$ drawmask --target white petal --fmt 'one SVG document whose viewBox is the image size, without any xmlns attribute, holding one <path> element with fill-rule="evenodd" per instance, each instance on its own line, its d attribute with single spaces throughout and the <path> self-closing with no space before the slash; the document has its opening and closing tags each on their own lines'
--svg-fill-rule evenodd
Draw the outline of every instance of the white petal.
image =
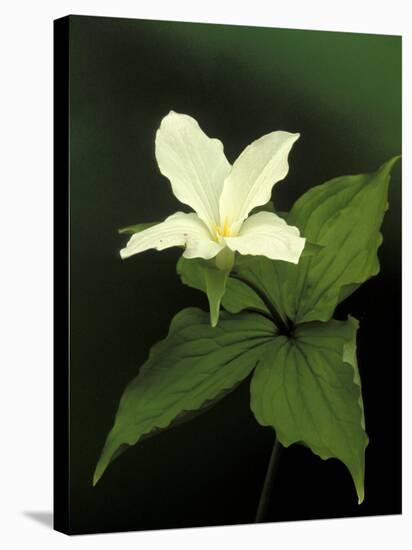
<svg viewBox="0 0 412 550">
<path fill-rule="evenodd" d="M 273 185 L 284 178 L 288 171 L 288 155 L 295 141 L 299 138 L 299 134 L 294 134 L 282 131 L 277 131 L 266 135 L 249 145 L 241 154 L 235 162 L 230 173 L 226 179 L 220 201 L 220 213 L 222 221 L 226 219 L 232 224 L 239 223 L 245 219 L 253 208 L 265 204 L 270 200 Z"/>
<path fill-rule="evenodd" d="M 133 235 L 128 242 L 125 248 L 120 251 L 120 256 L 124 259 L 141 252 L 150 249 L 162 250 L 170 247 L 179 246 L 185 247 L 184 256 L 188 258 L 199 258 L 210 259 L 217 255 L 224 246 L 213 241 L 207 228 L 194 212 L 189 214 L 178 212 L 164 220 L 165 221 Z"/>
<path fill-rule="evenodd" d="M 217 139 L 211 139 L 202 131 L 196 120 L 189 116 L 171 111 L 162 121 L 156 136 L 156 157 L 161 173 L 170 180 L 174 194 L 183 203 L 189 205 L 208 226 L 212 231 L 219 223 L 219 200 L 223 187 L 224 181 L 230 170 L 230 165 L 225 156 L 222 143 Z"/>
<path fill-rule="evenodd" d="M 284 220 L 275 214 L 268 212 L 260 212 L 253 215 L 244 222 L 237 237 L 226 237 L 225 242 L 230 249 L 238 252 L 243 255 L 262 255 L 274 260 L 282 260 L 297 264 L 305 245 L 305 239 L 301 237 L 298 228 L 293 226 L 289 226 Z"/>
</svg>

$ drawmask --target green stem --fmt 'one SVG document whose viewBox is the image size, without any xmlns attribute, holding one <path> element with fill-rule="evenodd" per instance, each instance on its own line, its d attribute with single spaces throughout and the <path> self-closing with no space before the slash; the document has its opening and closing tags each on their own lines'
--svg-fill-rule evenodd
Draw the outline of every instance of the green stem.
<svg viewBox="0 0 412 550">
<path fill-rule="evenodd" d="M 273 321 L 276 326 L 282 334 L 290 334 L 290 329 L 286 323 L 285 323 L 273 304 L 263 291 L 256 285 L 252 282 L 237 274 L 233 272 L 229 276 L 238 280 L 250 288 L 260 298 L 267 308 L 271 315 Z"/>
<path fill-rule="evenodd" d="M 262 309 L 251 307 L 247 307 L 244 311 L 258 314 L 264 317 L 270 321 L 273 322 L 273 319 L 271 315 L 267 312 Z"/>
<path fill-rule="evenodd" d="M 255 519 L 255 523 L 263 522 L 267 514 L 267 511 L 274 482 L 276 472 L 278 467 L 279 461 L 279 457 L 282 446 L 276 438 L 273 448 L 267 470 L 262 490 L 256 515 Z"/>
</svg>

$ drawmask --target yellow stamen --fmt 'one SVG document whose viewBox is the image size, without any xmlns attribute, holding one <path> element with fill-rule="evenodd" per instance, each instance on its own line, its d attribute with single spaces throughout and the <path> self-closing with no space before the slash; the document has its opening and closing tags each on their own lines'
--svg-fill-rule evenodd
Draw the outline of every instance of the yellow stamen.
<svg viewBox="0 0 412 550">
<path fill-rule="evenodd" d="M 232 233 L 229 226 L 227 218 L 226 217 L 224 222 L 223 229 L 223 236 L 228 237 L 232 235 Z"/>
<path fill-rule="evenodd" d="M 225 218 L 223 225 L 217 226 L 215 228 L 215 232 L 217 237 L 219 238 L 224 237 L 228 237 L 232 236 L 232 234 L 227 218 Z"/>
</svg>

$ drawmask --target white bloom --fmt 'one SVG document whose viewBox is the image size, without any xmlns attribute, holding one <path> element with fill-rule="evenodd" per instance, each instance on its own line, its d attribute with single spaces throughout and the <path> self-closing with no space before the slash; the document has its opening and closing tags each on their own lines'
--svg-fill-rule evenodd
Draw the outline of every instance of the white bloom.
<svg viewBox="0 0 412 550">
<path fill-rule="evenodd" d="M 121 257 L 125 258 L 152 248 L 160 250 L 174 246 L 184 246 L 184 257 L 210 259 L 215 257 L 226 248 L 225 254 L 263 255 L 271 259 L 298 263 L 305 244 L 305 239 L 301 237 L 297 228 L 289 225 L 276 214 L 263 211 L 247 217 L 252 209 L 265 204 L 270 200 L 273 185 L 284 178 L 288 171 L 288 154 L 299 135 L 281 131 L 272 132 L 251 143 L 241 154 L 232 167 L 226 159 L 221 141 L 209 138 L 192 117 L 171 111 L 162 121 L 156 135 L 156 157 L 161 173 L 170 180 L 173 193 L 180 201 L 194 209 L 193 213 L 178 212 L 168 217 L 165 221 L 133 235 L 121 253 Z"/>
</svg>

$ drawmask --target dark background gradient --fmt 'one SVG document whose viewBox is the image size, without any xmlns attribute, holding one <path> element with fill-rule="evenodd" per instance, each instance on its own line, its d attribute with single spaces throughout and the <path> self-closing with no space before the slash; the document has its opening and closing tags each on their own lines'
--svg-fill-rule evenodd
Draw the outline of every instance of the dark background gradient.
<svg viewBox="0 0 412 550">
<path fill-rule="evenodd" d="M 93 471 L 125 385 L 135 376 L 153 344 L 166 335 L 171 317 L 182 308 L 194 305 L 206 308 L 206 297 L 182 285 L 174 272 L 179 250 L 150 251 L 122 262 L 118 254 L 126 239 L 116 234 L 119 226 L 162 219 L 180 208 L 167 180 L 159 173 L 154 156 L 154 136 L 161 120 L 171 109 L 194 116 L 208 135 L 222 140 L 231 163 L 248 143 L 277 128 L 302 134 L 294 147 L 288 177 L 274 188 L 276 208 L 286 211 L 307 188 L 339 175 L 372 171 L 391 156 L 401 153 L 401 37 L 98 18 L 71 16 L 70 20 L 71 330 L 70 489 L 71 530 L 78 533 L 247 523 L 253 521 L 275 433 L 258 425 L 249 409 L 249 379 L 206 414 L 188 423 L 142 442 L 114 462 L 94 489 L 91 484 Z M 298 444 L 283 452 L 267 520 L 276 521 L 401 513 L 401 410 L 400 285 L 401 169 L 395 167 L 390 192 L 390 207 L 383 226 L 384 241 L 380 250 L 381 272 L 339 307 L 338 317 L 350 313 L 361 320 L 358 343 L 369 445 L 366 456 L 366 500 L 360 507 L 347 469 L 337 460 L 323 461 Z"/>
</svg>

